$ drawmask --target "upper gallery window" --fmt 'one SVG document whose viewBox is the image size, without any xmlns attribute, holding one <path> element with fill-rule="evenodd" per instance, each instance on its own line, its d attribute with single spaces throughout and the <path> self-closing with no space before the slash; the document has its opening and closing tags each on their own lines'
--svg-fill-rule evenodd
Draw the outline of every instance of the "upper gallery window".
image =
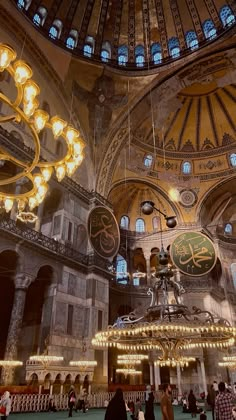
<svg viewBox="0 0 236 420">
<path fill-rule="evenodd" d="M 42 26 L 44 23 L 47 13 L 47 11 L 45 7 L 39 7 L 36 13 L 34 14 L 33 19 L 33 23 L 37 26 Z"/>
<path fill-rule="evenodd" d="M 153 45 L 152 43 L 151 50 L 152 59 L 154 63 L 155 64 L 160 64 L 162 61 L 162 54 L 161 45 L 158 43 L 154 43 Z"/>
<path fill-rule="evenodd" d="M 148 154 L 148 156 L 147 154 L 144 158 L 144 166 L 150 168 L 152 166 L 153 160 L 153 156 Z"/>
<path fill-rule="evenodd" d="M 129 227 L 129 217 L 125 215 L 121 217 L 120 223 L 120 227 L 124 229 L 128 229 Z"/>
<path fill-rule="evenodd" d="M 126 65 L 126 64 L 128 61 L 128 47 L 125 45 L 123 45 L 118 48 L 118 64 L 121 65 Z"/>
<path fill-rule="evenodd" d="M 145 232 L 145 223 L 143 219 L 142 218 L 138 218 L 136 221 L 136 232 L 142 233 L 140 232 Z"/>
<path fill-rule="evenodd" d="M 190 174 L 192 171 L 192 166 L 190 162 L 186 161 L 182 163 L 182 173 L 185 174 Z"/>
<path fill-rule="evenodd" d="M 59 32 L 57 28 L 55 26 L 51 26 L 50 30 L 49 31 L 49 36 L 53 39 L 57 39 L 58 37 Z"/>
<path fill-rule="evenodd" d="M 101 52 L 101 60 L 104 62 L 108 62 L 109 58 L 110 58 L 109 53 L 107 50 L 103 49 Z"/>
<path fill-rule="evenodd" d="M 144 61 L 144 47 L 142 45 L 138 45 L 137 47 L 136 45 L 135 52 L 135 59 L 137 67 L 143 67 L 145 59 Z"/>
<path fill-rule="evenodd" d="M 70 49 L 74 49 L 77 45 L 78 37 L 78 31 L 73 29 L 72 29 L 69 34 L 68 38 L 66 40 L 66 47 Z"/>
<path fill-rule="evenodd" d="M 232 153 L 230 156 L 230 160 L 231 166 L 236 167 L 236 153 Z"/>
<path fill-rule="evenodd" d="M 232 25 L 234 22 L 235 24 L 235 17 L 230 7 L 228 6 L 223 6 L 220 11 L 220 16 L 223 26 L 226 27 Z"/>
<path fill-rule="evenodd" d="M 216 29 L 212 20 L 210 18 L 203 23 L 203 29 L 206 39 L 214 39 L 216 37 L 217 33 Z"/>
<path fill-rule="evenodd" d="M 180 49 L 179 42 L 178 38 L 172 37 L 173 38 L 169 39 L 168 44 L 169 49 L 169 53 L 172 58 L 176 58 L 180 56 Z"/>
<path fill-rule="evenodd" d="M 91 57 L 92 53 L 92 46 L 89 44 L 85 44 L 83 49 L 84 55 L 84 56 L 89 57 Z"/>
<path fill-rule="evenodd" d="M 228 223 L 225 225 L 224 232 L 225 233 L 229 235 L 232 235 L 233 227 L 232 229 L 232 224 L 231 223 Z"/>
<path fill-rule="evenodd" d="M 199 47 L 197 36 L 195 31 L 188 31 L 186 34 L 186 40 L 188 48 L 191 48 L 189 49 L 193 50 Z"/>
</svg>

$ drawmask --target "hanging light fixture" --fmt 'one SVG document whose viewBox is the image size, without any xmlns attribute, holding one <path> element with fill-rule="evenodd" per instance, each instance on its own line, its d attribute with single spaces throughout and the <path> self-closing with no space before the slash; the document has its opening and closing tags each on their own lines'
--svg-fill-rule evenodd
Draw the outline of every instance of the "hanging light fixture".
<svg viewBox="0 0 236 420">
<path fill-rule="evenodd" d="M 97 366 L 97 361 L 93 360 L 74 360 L 69 362 L 70 366 L 77 366 L 83 369 L 95 367 Z"/>
<path fill-rule="evenodd" d="M 36 355 L 30 356 L 29 360 L 41 363 L 44 367 L 45 368 L 49 366 L 50 364 L 55 363 L 61 362 L 65 359 L 61 356 L 58 356 L 46 354 L 41 354 L 43 355 Z"/>
<path fill-rule="evenodd" d="M 15 367 L 22 366 L 23 364 L 23 362 L 22 361 L 14 360 L 0 360 L 0 366 L 5 367 L 10 367 L 14 368 Z"/>
<path fill-rule="evenodd" d="M 83 150 L 85 145 L 81 137 L 81 133 L 58 116 L 50 117 L 48 113 L 38 108 L 39 104 L 37 98 L 40 92 L 40 88 L 31 78 L 33 74 L 31 67 L 22 60 L 16 60 L 17 55 L 14 49 L 5 44 L 0 44 L 0 72 L 6 71 L 14 81 L 17 93 L 15 99 L 11 99 L 5 94 L 0 91 L 0 101 L 8 107 L 11 111 L 9 115 L 5 116 L 0 116 L 0 123 L 14 122 L 18 124 L 22 122 L 26 125 L 30 133 L 34 150 L 34 156 L 31 161 L 24 160 L 10 152 L 0 147 L 0 160 L 2 164 L 3 172 L 5 163 L 13 164 L 16 169 L 16 175 L 10 175 L 4 171 L 0 181 L 0 208 L 7 212 L 11 211 L 15 201 L 16 202 L 18 215 L 17 216 L 22 222 L 35 222 L 36 217 L 32 211 L 36 207 L 44 200 L 48 190 L 48 182 L 54 170 L 59 183 L 65 175 L 72 176 L 81 163 L 84 157 Z M 41 148 L 39 133 L 46 129 L 51 130 L 56 142 L 59 137 L 64 140 L 66 152 L 64 156 L 58 160 L 50 161 L 40 160 Z M 25 186 L 24 191 L 20 192 L 16 192 L 14 185 L 21 180 Z"/>
</svg>

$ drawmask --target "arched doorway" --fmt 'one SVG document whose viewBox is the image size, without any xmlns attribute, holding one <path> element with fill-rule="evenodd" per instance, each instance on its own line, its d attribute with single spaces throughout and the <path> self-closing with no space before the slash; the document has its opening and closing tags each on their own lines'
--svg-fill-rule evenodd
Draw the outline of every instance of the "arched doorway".
<svg viewBox="0 0 236 420">
<path fill-rule="evenodd" d="M 74 385 L 76 393 L 79 394 L 80 390 L 80 382 L 81 376 L 78 374 L 75 378 Z"/>
<path fill-rule="evenodd" d="M 64 394 L 67 394 L 69 391 L 71 387 L 72 383 L 72 378 L 70 374 L 68 374 L 65 379 L 64 384 L 63 390 Z"/>
<path fill-rule="evenodd" d="M 53 394 L 60 394 L 61 390 L 61 385 L 62 381 L 61 378 L 61 374 L 57 374 L 57 375 L 54 382 L 53 387 Z"/>
</svg>

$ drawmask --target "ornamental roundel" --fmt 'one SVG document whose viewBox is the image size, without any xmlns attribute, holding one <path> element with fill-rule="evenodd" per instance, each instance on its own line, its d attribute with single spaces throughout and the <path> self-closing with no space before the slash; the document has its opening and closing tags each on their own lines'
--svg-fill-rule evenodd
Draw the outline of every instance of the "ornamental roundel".
<svg viewBox="0 0 236 420">
<path fill-rule="evenodd" d="M 106 258 L 111 258 L 115 256 L 118 252 L 120 244 L 120 234 L 119 227 L 117 223 L 116 219 L 111 211 L 105 207 L 99 206 L 94 208 L 93 208 L 89 214 L 88 221 L 88 231 L 90 242 L 93 248 L 101 257 Z"/>
<path fill-rule="evenodd" d="M 205 235 L 199 232 L 189 231 L 191 232 L 182 233 L 176 237 L 171 246 L 170 252 L 171 258 L 176 267 L 183 273 L 190 276 L 201 276 L 206 274 L 212 270 L 216 262 L 217 257 L 213 242 Z"/>
<path fill-rule="evenodd" d="M 180 191 L 180 203 L 185 207 L 192 207 L 196 204 L 197 200 L 197 196 L 195 192 L 192 190 L 184 190 Z"/>
</svg>

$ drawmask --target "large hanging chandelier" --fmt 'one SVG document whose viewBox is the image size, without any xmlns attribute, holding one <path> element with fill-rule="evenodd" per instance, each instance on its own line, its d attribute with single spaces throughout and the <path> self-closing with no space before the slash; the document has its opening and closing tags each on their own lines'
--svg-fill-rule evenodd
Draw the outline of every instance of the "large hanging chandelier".
<svg viewBox="0 0 236 420">
<path fill-rule="evenodd" d="M 44 368 L 48 367 L 51 363 L 52 364 L 58 363 L 63 361 L 63 356 L 50 355 L 45 353 L 45 354 L 38 355 L 34 355 L 30 356 L 29 360 L 31 361 L 38 362 L 42 364 Z"/>
<path fill-rule="evenodd" d="M 220 367 L 224 367 L 229 369 L 232 370 L 236 370 L 236 356 L 225 356 L 224 358 L 223 356 L 223 361 L 218 363 L 218 364 Z"/>
<path fill-rule="evenodd" d="M 142 313 L 138 315 L 134 312 L 118 318 L 114 324 L 110 326 L 105 330 L 97 333 L 92 341 L 93 345 L 98 348 L 113 347 L 127 351 L 145 351 L 148 353 L 154 350 L 157 355 L 156 360 L 157 364 L 173 366 L 174 365 L 185 366 L 194 359 L 189 359 L 187 353 L 193 349 L 214 348 L 226 348 L 233 346 L 236 333 L 236 328 L 232 327 L 226 319 L 216 317 L 210 312 L 194 307 L 191 309 L 181 303 L 181 299 L 180 295 L 185 292 L 180 282 L 173 278 L 173 270 L 169 263 L 169 259 L 168 252 L 162 248 L 159 254 L 159 262 L 161 266 L 153 276 L 153 287 L 149 289 L 147 293 L 151 298 L 150 307 Z"/>
<path fill-rule="evenodd" d="M 30 66 L 22 60 L 16 60 L 16 53 L 13 48 L 5 44 L 0 44 L 0 72 L 7 72 L 13 80 L 16 88 L 16 95 L 14 99 L 11 99 L 5 94 L 0 91 L 0 101 L 9 109 L 9 115 L 0 115 L 0 124 L 4 123 L 13 122 L 17 124 L 24 123 L 27 127 L 30 134 L 34 155 L 31 161 L 23 160 L 10 151 L 0 148 L 0 158 L 1 168 L 7 167 L 11 166 L 11 171 L 1 171 L 0 186 L 0 207 L 7 212 L 11 211 L 15 201 L 17 205 L 18 218 L 23 221 L 35 222 L 35 216 L 31 211 L 43 201 L 48 190 L 48 182 L 54 171 L 59 182 L 67 175 L 72 176 L 81 163 L 84 157 L 83 150 L 85 145 L 78 130 L 58 116 L 50 117 L 48 113 L 44 110 L 39 108 L 39 102 L 37 98 L 40 92 L 40 88 L 32 79 L 33 72 Z M 50 129 L 56 142 L 60 138 L 64 140 L 65 146 L 65 152 L 63 157 L 52 161 L 40 160 L 41 148 L 39 134 L 46 129 Z M 17 191 L 16 185 L 21 181 L 21 192 Z M 12 171 L 12 165 L 16 169 Z"/>
</svg>

